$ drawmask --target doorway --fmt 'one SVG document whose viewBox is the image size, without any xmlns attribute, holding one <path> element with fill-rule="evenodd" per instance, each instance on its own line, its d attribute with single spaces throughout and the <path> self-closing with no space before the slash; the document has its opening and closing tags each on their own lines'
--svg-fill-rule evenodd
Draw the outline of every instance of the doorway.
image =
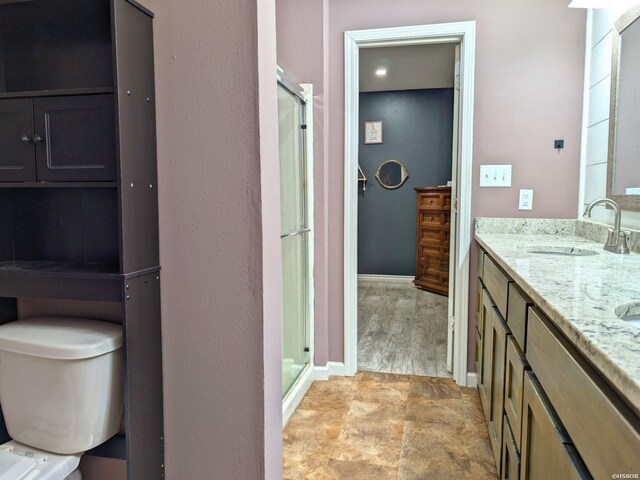
<svg viewBox="0 0 640 480">
<path fill-rule="evenodd" d="M 345 331 L 345 371 L 347 375 L 354 375 L 358 368 L 358 184 L 363 172 L 358 168 L 358 156 L 360 144 L 359 91 L 359 73 L 361 49 L 409 45 L 444 44 L 458 44 L 460 49 L 459 64 L 459 102 L 454 109 L 459 114 L 456 121 L 458 143 L 454 142 L 453 163 L 451 171 L 452 188 L 451 195 L 451 253 L 449 283 L 450 299 L 447 303 L 447 329 L 448 345 L 446 357 L 454 379 L 459 385 L 473 385 L 473 376 L 467 376 L 468 310 L 469 274 L 469 254 L 471 239 L 471 178 L 473 123 L 473 99 L 475 40 L 475 22 L 456 23 L 345 32 L 345 228 L 344 237 L 345 257 L 344 261 L 345 297 L 344 305 Z"/>
</svg>

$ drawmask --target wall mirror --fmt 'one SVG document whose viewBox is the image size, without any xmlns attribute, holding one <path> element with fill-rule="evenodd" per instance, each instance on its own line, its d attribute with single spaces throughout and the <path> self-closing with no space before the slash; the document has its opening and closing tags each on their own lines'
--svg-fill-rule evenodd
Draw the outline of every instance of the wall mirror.
<svg viewBox="0 0 640 480">
<path fill-rule="evenodd" d="M 625 210 L 640 211 L 640 60 L 640 2 L 636 4 L 615 22 L 613 32 L 613 55 L 612 66 L 608 165 L 607 184 L 607 196 L 615 201 Z"/>
<path fill-rule="evenodd" d="M 404 184 L 409 177 L 409 175 L 404 165 L 400 162 L 396 160 L 387 160 L 381 164 L 376 173 L 375 176 L 377 180 L 384 189 L 398 189 Z"/>
</svg>

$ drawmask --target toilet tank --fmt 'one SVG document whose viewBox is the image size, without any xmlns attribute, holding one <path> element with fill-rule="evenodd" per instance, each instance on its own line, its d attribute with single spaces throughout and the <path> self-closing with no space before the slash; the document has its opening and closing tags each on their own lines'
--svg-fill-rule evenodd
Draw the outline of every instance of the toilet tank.
<svg viewBox="0 0 640 480">
<path fill-rule="evenodd" d="M 80 453 L 99 445 L 118 433 L 124 410 L 123 395 L 124 390 L 122 341 L 122 327 L 116 324 L 87 319 L 52 317 L 42 317 L 33 319 L 21 320 L 0 326 L 0 403 L 8 432 L 13 439 L 28 446 L 64 455 Z"/>
</svg>

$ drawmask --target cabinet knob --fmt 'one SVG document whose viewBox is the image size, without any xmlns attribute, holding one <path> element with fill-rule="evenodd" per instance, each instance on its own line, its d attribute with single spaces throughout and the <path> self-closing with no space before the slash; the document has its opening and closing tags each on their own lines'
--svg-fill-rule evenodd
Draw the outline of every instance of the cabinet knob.
<svg viewBox="0 0 640 480">
<path fill-rule="evenodd" d="M 25 144 L 28 144 L 32 142 L 32 140 L 29 136 L 25 135 L 22 135 L 21 138 L 21 142 Z"/>
<path fill-rule="evenodd" d="M 44 142 L 45 139 L 42 137 L 38 135 L 35 135 L 33 139 L 33 141 L 36 145 L 37 144 Z"/>
</svg>

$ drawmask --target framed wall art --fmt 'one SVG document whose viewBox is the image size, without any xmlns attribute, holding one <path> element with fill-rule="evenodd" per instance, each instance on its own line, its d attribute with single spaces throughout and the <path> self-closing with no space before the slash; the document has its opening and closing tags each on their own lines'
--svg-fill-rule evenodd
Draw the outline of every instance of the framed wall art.
<svg viewBox="0 0 640 480">
<path fill-rule="evenodd" d="M 383 144 L 383 121 L 365 121 L 365 127 L 364 144 Z"/>
</svg>

